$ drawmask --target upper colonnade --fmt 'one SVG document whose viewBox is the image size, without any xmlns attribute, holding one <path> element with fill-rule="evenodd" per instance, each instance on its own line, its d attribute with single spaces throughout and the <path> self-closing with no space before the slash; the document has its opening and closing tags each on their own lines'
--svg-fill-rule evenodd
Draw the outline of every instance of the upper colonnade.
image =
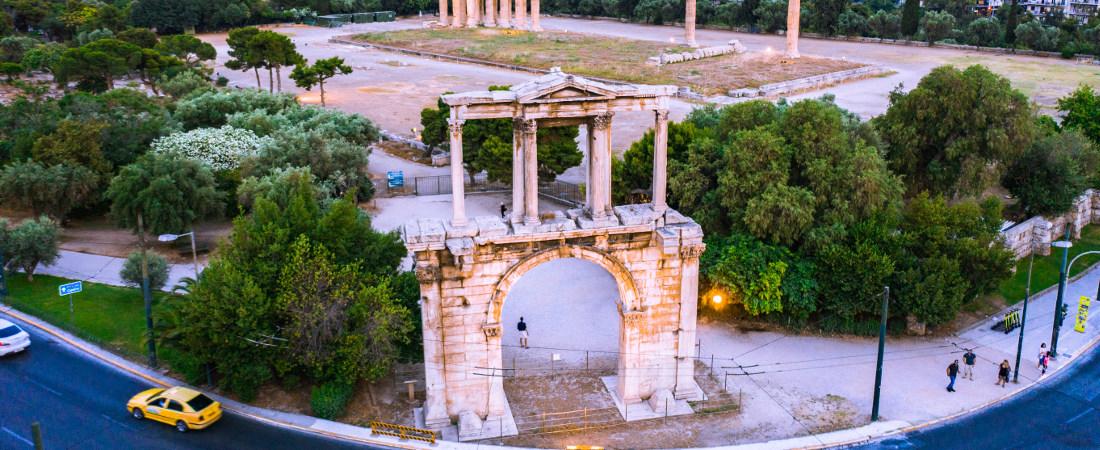
<svg viewBox="0 0 1100 450">
<path fill-rule="evenodd" d="M 540 24 L 540 0 L 506 0 L 439 0 L 439 21 L 441 25 L 455 27 L 476 27 L 480 25 L 491 27 L 513 28 L 536 31 L 542 31 Z"/>
</svg>

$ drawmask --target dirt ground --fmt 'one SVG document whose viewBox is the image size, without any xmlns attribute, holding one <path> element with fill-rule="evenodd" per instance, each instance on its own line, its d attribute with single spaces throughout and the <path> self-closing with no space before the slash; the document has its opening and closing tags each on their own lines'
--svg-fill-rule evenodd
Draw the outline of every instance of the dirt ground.
<svg viewBox="0 0 1100 450">
<path fill-rule="evenodd" d="M 779 53 L 771 50 L 735 55 L 728 55 L 662 66 L 647 63 L 647 59 L 661 53 L 691 51 L 685 47 L 657 42 L 560 31 L 533 32 L 499 29 L 419 29 L 355 35 L 352 39 L 398 47 L 473 58 L 545 69 L 559 65 L 565 72 L 629 82 L 687 85 L 695 91 L 709 95 L 726 93 L 731 89 L 743 88 L 855 68 L 863 66 L 852 61 L 808 56 L 795 60 L 784 60 Z"/>
</svg>

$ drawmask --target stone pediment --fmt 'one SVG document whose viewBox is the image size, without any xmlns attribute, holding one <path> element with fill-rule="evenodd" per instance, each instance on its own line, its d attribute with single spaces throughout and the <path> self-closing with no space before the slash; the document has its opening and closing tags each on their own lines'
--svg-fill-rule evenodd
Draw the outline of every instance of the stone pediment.
<svg viewBox="0 0 1100 450">
<path fill-rule="evenodd" d="M 555 67 L 548 73 L 532 80 L 512 87 L 505 91 L 475 91 L 443 95 L 442 100 L 450 106 L 477 105 L 527 104 L 579 102 L 594 100 L 609 100 L 619 98 L 638 98 L 669 97 L 676 93 L 676 87 L 669 85 L 641 85 L 612 83 L 594 80 L 566 73 Z"/>
</svg>

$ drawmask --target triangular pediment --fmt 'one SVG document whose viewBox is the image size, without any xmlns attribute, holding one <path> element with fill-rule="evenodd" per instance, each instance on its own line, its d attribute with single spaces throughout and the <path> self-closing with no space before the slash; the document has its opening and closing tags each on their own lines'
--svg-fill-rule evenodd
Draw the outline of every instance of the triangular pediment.
<svg viewBox="0 0 1100 450">
<path fill-rule="evenodd" d="M 551 73 L 527 83 L 516 86 L 512 89 L 520 103 L 537 102 L 559 102 L 584 99 L 597 99 L 613 98 L 618 94 L 613 86 L 560 72 L 551 72 Z"/>
</svg>

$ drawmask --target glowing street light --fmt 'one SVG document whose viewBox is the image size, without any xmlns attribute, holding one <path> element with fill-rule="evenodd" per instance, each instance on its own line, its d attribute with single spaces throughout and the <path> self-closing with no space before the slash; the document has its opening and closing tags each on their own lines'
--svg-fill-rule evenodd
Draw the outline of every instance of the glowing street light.
<svg viewBox="0 0 1100 450">
<path fill-rule="evenodd" d="M 716 305 L 720 305 L 723 301 L 723 297 L 719 294 L 715 294 L 712 298 L 712 302 Z"/>
</svg>

